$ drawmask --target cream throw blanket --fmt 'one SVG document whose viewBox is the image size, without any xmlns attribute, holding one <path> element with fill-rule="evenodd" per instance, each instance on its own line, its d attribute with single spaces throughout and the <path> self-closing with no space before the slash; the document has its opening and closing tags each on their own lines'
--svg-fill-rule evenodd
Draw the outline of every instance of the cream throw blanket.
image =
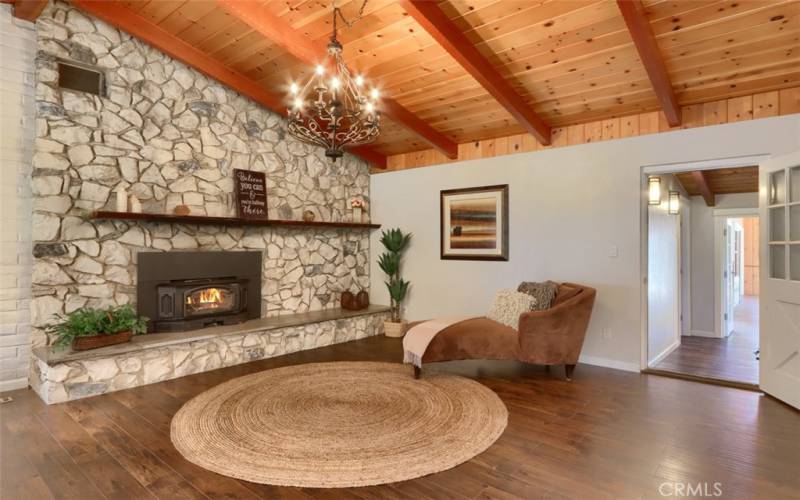
<svg viewBox="0 0 800 500">
<path fill-rule="evenodd" d="M 472 317 L 448 317 L 425 321 L 411 328 L 406 334 L 403 340 L 404 356 L 403 362 L 412 364 L 420 368 L 422 367 L 422 359 L 429 344 L 437 334 L 446 328 L 460 322 L 474 318 Z"/>
</svg>

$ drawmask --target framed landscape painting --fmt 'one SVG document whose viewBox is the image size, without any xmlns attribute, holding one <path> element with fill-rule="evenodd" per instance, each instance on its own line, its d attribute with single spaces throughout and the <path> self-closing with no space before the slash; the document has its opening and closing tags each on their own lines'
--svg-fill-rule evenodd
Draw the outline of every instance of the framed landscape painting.
<svg viewBox="0 0 800 500">
<path fill-rule="evenodd" d="M 473 188 L 446 190 L 441 191 L 440 199 L 441 213 L 440 223 L 441 243 L 441 259 L 470 260 L 508 260 L 508 184 Z"/>
</svg>

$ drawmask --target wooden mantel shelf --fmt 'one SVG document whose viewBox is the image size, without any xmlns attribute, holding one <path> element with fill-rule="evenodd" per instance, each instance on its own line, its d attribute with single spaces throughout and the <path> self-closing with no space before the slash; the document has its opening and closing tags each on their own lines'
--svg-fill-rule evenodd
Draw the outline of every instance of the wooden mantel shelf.
<svg viewBox="0 0 800 500">
<path fill-rule="evenodd" d="M 381 228 L 380 224 L 366 223 L 342 222 L 283 220 L 253 220 L 230 217 L 201 216 L 165 214 L 138 213 L 106 211 L 96 211 L 91 214 L 90 219 L 121 220 L 134 220 L 146 222 L 185 224 L 232 226 L 264 226 L 287 227 L 303 227 L 365 229 L 374 229 Z"/>
</svg>

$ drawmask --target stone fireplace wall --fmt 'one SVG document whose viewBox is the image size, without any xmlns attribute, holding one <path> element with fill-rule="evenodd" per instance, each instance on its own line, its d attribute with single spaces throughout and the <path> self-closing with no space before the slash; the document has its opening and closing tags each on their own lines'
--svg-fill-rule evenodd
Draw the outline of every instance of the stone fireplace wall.
<svg viewBox="0 0 800 500">
<path fill-rule="evenodd" d="M 270 217 L 299 220 L 304 209 L 314 212 L 317 220 L 346 220 L 348 199 L 358 196 L 369 202 L 369 171 L 367 163 L 349 155 L 332 166 L 321 151 L 286 136 L 284 119 L 140 41 L 63 3 L 51 3 L 36 23 L 38 47 L 36 62 L 36 145 L 32 177 L 33 209 L 32 344 L 41 345 L 46 341 L 42 328 L 55 313 L 135 301 L 136 258 L 138 251 L 263 249 L 262 315 L 271 315 L 334 307 L 342 290 L 369 287 L 369 235 L 363 231 L 223 227 L 86 220 L 85 216 L 95 209 L 114 209 L 114 190 L 121 186 L 141 199 L 144 212 L 169 213 L 179 204 L 188 205 L 193 214 L 231 215 L 232 169 L 237 168 L 266 172 Z M 107 98 L 58 88 L 57 62 L 60 58 L 96 66 L 104 71 L 107 82 Z"/>
</svg>

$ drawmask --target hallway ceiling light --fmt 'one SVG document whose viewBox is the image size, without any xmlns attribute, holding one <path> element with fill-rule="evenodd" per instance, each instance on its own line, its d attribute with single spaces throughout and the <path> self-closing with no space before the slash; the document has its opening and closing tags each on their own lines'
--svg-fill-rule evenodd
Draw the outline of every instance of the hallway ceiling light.
<svg viewBox="0 0 800 500">
<path fill-rule="evenodd" d="M 661 181 L 660 177 L 654 176 L 648 176 L 648 205 L 660 205 L 661 201 Z"/>
<path fill-rule="evenodd" d="M 680 213 L 680 194 L 678 191 L 674 191 L 670 190 L 668 196 L 668 210 L 669 214 L 676 215 Z"/>
</svg>

